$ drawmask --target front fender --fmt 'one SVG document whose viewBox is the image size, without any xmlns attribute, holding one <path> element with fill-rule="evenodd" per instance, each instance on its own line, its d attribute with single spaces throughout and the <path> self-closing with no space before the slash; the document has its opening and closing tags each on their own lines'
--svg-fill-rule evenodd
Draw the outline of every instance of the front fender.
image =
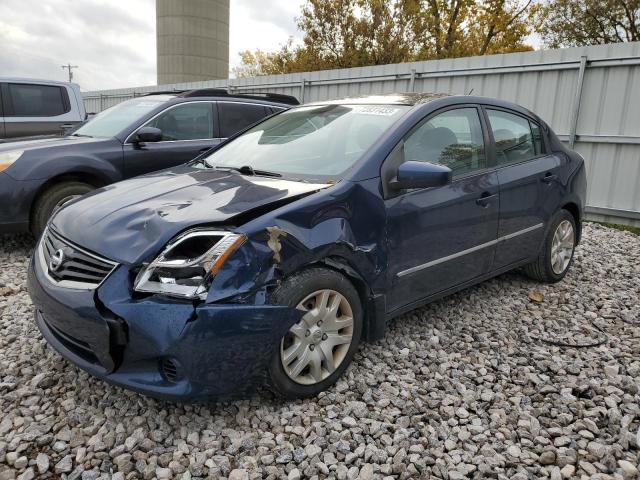
<svg viewBox="0 0 640 480">
<path fill-rule="evenodd" d="M 75 155 L 73 156 L 55 156 L 37 161 L 27 162 L 20 168 L 10 169 L 6 172 L 16 180 L 44 180 L 63 175 L 78 174 L 85 174 L 99 179 L 105 184 L 114 183 L 123 179 L 121 170 L 112 162 L 93 155 Z"/>
<path fill-rule="evenodd" d="M 215 302 L 238 296 L 250 296 L 252 301 L 264 301 L 266 289 L 278 283 L 282 278 L 308 266 L 337 258 L 358 276 L 366 286 L 368 292 L 376 293 L 384 290 L 387 256 L 384 238 L 385 218 L 384 204 L 379 194 L 379 178 L 361 182 L 342 182 L 328 190 L 310 196 L 279 208 L 237 228 L 237 231 L 246 234 L 249 240 L 227 262 L 215 278 L 209 291 L 207 302 Z"/>
</svg>

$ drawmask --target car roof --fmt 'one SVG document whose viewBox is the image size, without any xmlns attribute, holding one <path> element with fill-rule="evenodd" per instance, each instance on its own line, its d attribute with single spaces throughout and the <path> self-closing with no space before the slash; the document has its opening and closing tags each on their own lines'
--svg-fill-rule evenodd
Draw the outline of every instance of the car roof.
<svg viewBox="0 0 640 480">
<path fill-rule="evenodd" d="M 437 99 L 452 96 L 450 93 L 395 93 L 368 95 L 349 97 L 340 99 L 314 102 L 305 105 L 348 104 L 404 105 L 411 106 L 427 103 Z"/>
<path fill-rule="evenodd" d="M 203 88 L 199 89 L 149 92 L 144 97 L 159 95 L 170 95 L 177 99 L 201 99 L 227 101 L 243 102 L 247 103 L 247 101 L 264 105 L 271 105 L 282 106 L 288 108 L 299 105 L 298 99 L 290 95 L 279 94 L 270 92 L 232 93 L 220 88 Z"/>
<path fill-rule="evenodd" d="M 447 105 L 464 104 L 475 104 L 499 107 L 509 109 L 534 118 L 540 121 L 541 119 L 535 113 L 520 105 L 504 100 L 489 97 L 465 95 L 457 95 L 444 93 L 430 92 L 423 93 L 396 93 L 369 95 L 349 97 L 339 99 L 314 102 L 303 105 L 368 105 L 403 105 L 415 107 L 422 106 L 433 103 L 435 108 L 440 108 Z"/>
<path fill-rule="evenodd" d="M 203 101 L 201 100 L 213 101 L 237 103 L 242 103 L 257 104 L 267 106 L 276 106 L 284 108 L 291 108 L 292 105 L 262 99 L 230 96 L 197 96 L 187 97 L 175 96 L 169 100 L 175 103 L 187 103 L 193 101 Z"/>
<path fill-rule="evenodd" d="M 40 79 L 36 78 L 14 77 L 4 77 L 0 76 L 0 82 L 16 82 L 23 83 L 42 84 L 65 85 L 77 85 L 69 82 L 54 80 Z"/>
</svg>

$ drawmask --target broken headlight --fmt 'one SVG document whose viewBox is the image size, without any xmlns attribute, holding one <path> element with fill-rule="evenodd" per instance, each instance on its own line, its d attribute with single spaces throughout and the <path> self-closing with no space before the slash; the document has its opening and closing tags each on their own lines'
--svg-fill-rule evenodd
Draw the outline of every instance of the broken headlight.
<svg viewBox="0 0 640 480">
<path fill-rule="evenodd" d="M 156 293 L 192 299 L 205 299 L 212 279 L 217 273 L 230 255 L 247 240 L 244 235 L 221 231 L 201 230 L 194 230 L 181 235 L 169 243 L 156 259 L 142 269 L 137 276 L 134 283 L 134 289 L 139 292 Z"/>
</svg>

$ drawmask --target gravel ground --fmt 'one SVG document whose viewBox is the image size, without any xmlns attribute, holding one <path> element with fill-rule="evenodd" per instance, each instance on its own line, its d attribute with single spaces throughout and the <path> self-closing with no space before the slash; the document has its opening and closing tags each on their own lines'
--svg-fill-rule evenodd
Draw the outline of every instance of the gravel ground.
<svg viewBox="0 0 640 480">
<path fill-rule="evenodd" d="M 287 403 L 261 398 L 215 405 L 178 405 L 156 401 L 103 383 L 65 362 L 46 346 L 32 321 L 32 309 L 25 285 L 27 259 L 33 243 L 28 237 L 0 237 L 0 479 L 67 478 L 266 478 L 466 478 L 635 478 L 640 456 L 640 236 L 588 224 L 571 273 L 559 285 L 539 285 L 513 272 L 398 318 L 391 326 L 384 340 L 363 346 L 344 379 L 317 399 Z M 557 347 L 551 341 L 582 347 Z"/>
</svg>

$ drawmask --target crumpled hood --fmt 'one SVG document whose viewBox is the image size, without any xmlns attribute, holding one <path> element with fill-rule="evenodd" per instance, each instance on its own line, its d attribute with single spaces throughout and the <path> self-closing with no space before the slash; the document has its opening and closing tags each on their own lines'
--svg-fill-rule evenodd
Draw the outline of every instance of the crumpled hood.
<svg viewBox="0 0 640 480">
<path fill-rule="evenodd" d="M 51 224 L 54 229 L 73 242 L 119 263 L 136 264 L 155 256 L 162 247 L 177 234 L 187 229 L 201 225 L 228 222 L 235 216 L 268 204 L 309 194 L 329 186 L 324 184 L 312 184 L 267 177 L 247 176 L 238 173 L 199 168 L 187 165 L 136 178 L 105 187 L 66 205 L 54 217 Z"/>
</svg>

